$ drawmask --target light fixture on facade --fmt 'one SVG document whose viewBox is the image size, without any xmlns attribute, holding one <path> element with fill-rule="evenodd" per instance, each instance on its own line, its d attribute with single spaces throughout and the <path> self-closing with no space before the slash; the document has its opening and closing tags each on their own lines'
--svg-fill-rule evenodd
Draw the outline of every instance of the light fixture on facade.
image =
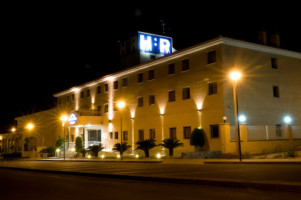
<svg viewBox="0 0 301 200">
<path fill-rule="evenodd" d="M 225 116 L 223 116 L 223 120 L 225 124 L 226 123 L 227 117 Z"/>
<path fill-rule="evenodd" d="M 12 127 L 11 130 L 12 133 L 16 132 L 16 128 L 14 127 Z"/>
<path fill-rule="evenodd" d="M 238 118 L 240 123 L 245 123 L 246 121 L 246 116 L 244 115 L 240 115 L 239 118 Z"/>
<path fill-rule="evenodd" d="M 157 153 L 156 156 L 156 158 L 160 159 L 161 158 L 161 154 L 159 153 Z"/>
<path fill-rule="evenodd" d="M 283 119 L 283 120 L 286 124 L 290 124 L 292 122 L 292 118 L 289 116 L 285 116 Z"/>
<path fill-rule="evenodd" d="M 203 110 L 201 109 L 197 109 L 197 112 L 201 112 Z"/>
</svg>

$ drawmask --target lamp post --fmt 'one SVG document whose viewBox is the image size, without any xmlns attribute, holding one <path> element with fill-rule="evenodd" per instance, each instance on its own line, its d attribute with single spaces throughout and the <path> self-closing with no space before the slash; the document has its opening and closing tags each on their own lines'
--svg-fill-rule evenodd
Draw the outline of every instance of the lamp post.
<svg viewBox="0 0 301 200">
<path fill-rule="evenodd" d="M 123 151 L 122 146 L 123 148 L 122 144 L 123 146 L 123 139 L 122 135 L 123 137 L 122 130 L 122 110 L 125 106 L 127 104 L 123 101 L 119 101 L 117 104 L 118 109 L 119 107 L 120 113 L 120 121 L 121 119 L 120 123 L 120 127 L 121 135 L 120 133 L 121 137 L 119 138 L 121 138 L 120 153 L 121 162 L 123 159 Z"/>
<path fill-rule="evenodd" d="M 241 148 L 240 133 L 240 127 L 238 119 L 238 107 L 237 90 L 237 82 L 241 77 L 242 76 L 240 72 L 238 71 L 232 71 L 229 76 L 233 83 L 233 93 L 234 105 L 235 123 L 235 127 L 237 143 L 237 147 L 239 155 L 239 158 L 241 162 L 242 160 Z"/>
<path fill-rule="evenodd" d="M 34 124 L 32 123 L 28 123 L 25 128 L 29 131 L 29 135 L 31 135 L 31 132 L 34 127 Z M 31 141 L 31 137 L 29 137 L 28 150 L 29 154 L 28 152 L 29 155 L 28 155 L 30 159 L 31 144 L 32 140 Z"/>
<path fill-rule="evenodd" d="M 64 161 L 65 159 L 65 149 L 66 151 L 65 146 L 66 142 L 65 133 L 65 129 L 64 125 L 67 120 L 68 120 L 68 116 L 66 115 L 62 115 L 60 119 L 62 121 L 62 125 L 64 137 L 65 142 L 64 140 L 64 155 L 63 153 L 64 157 Z"/>
</svg>

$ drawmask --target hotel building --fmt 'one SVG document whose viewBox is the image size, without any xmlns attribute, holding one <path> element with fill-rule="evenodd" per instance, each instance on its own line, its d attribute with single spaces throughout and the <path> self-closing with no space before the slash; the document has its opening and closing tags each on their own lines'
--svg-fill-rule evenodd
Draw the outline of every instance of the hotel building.
<svg viewBox="0 0 301 200">
<path fill-rule="evenodd" d="M 17 118 L 18 124 L 18 131 L 12 137 L 20 138 L 19 145 L 26 156 L 26 139 L 30 133 L 35 139 L 36 150 L 46 146 L 54 145 L 59 136 L 66 135 L 69 150 L 74 147 L 75 138 L 80 135 L 83 139 L 85 148 L 91 145 L 102 143 L 107 153 L 111 152 L 114 144 L 120 143 L 121 137 L 132 147 L 125 153 L 132 154 L 137 154 L 136 141 L 152 138 L 159 144 L 166 138 L 178 138 L 184 145 L 175 149 L 175 156 L 179 156 L 185 152 L 194 152 L 194 147 L 190 145 L 190 134 L 196 128 L 200 127 L 205 130 L 206 140 L 204 151 L 219 151 L 225 154 L 233 154 L 237 153 L 236 143 L 233 92 L 233 83 L 229 78 L 229 74 L 234 68 L 242 73 L 242 77 L 237 83 L 238 110 L 240 119 L 241 149 L 243 154 L 256 154 L 286 151 L 301 145 L 301 53 L 285 50 L 280 48 L 222 37 L 219 37 L 183 50 L 170 52 L 166 55 L 158 54 L 141 50 L 139 54 L 154 60 L 145 62 L 54 94 L 57 99 L 57 107 L 47 111 Z M 63 129 L 58 117 L 63 113 L 68 113 L 69 119 Z M 31 132 L 23 128 L 29 122 L 40 124 Z M 159 152 L 165 155 L 169 154 L 161 147 L 157 147 L 150 151 L 152 156 Z M 124 101 L 127 105 L 121 110 L 116 107 L 117 101 Z M 13 143 L 13 139 L 6 138 L 3 143 L 4 148 Z"/>
</svg>

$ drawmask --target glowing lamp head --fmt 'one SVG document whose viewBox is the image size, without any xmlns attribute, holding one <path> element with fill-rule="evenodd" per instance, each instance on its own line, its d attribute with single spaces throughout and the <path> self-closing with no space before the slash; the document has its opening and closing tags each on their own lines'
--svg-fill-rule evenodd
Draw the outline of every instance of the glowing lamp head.
<svg viewBox="0 0 301 200">
<path fill-rule="evenodd" d="M 62 115 L 60 118 L 60 119 L 62 122 L 66 122 L 68 120 L 68 116 L 66 115 Z"/>
<path fill-rule="evenodd" d="M 284 119 L 283 119 L 286 124 L 290 124 L 292 122 L 292 118 L 289 116 L 285 116 Z"/>
<path fill-rule="evenodd" d="M 238 121 L 242 123 L 246 122 L 246 116 L 242 115 L 240 115 L 238 119 L 240 120 Z"/>
<path fill-rule="evenodd" d="M 136 153 L 135 158 L 139 158 L 139 155 L 137 154 Z"/>
<path fill-rule="evenodd" d="M 31 130 L 35 127 L 34 126 L 32 123 L 28 123 L 26 126 L 26 129 Z"/>
<path fill-rule="evenodd" d="M 60 151 L 59 147 L 57 150 L 56 148 L 56 152 L 59 153 Z"/>
<path fill-rule="evenodd" d="M 11 132 L 14 132 L 12 133 L 16 132 L 16 128 L 14 126 L 12 129 L 11 127 Z"/>
<path fill-rule="evenodd" d="M 236 81 L 240 79 L 242 75 L 239 71 L 234 71 L 230 73 L 229 76 L 231 80 Z"/>
<path fill-rule="evenodd" d="M 123 101 L 119 101 L 118 103 L 117 101 L 117 106 L 119 109 L 123 109 L 125 107 L 126 103 Z"/>
<path fill-rule="evenodd" d="M 160 159 L 161 158 L 161 154 L 159 152 L 157 155 L 156 153 L 156 158 Z"/>
</svg>

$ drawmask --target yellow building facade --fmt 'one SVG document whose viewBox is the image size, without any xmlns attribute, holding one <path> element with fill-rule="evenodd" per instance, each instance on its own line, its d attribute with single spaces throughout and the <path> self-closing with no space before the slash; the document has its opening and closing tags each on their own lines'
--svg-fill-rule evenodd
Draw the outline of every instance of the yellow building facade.
<svg viewBox="0 0 301 200">
<path fill-rule="evenodd" d="M 301 54 L 283 49 L 241 41 L 223 37 L 214 39 L 162 57 L 97 79 L 54 94 L 57 99 L 57 108 L 44 112 L 45 118 L 52 116 L 51 112 L 55 113 L 53 121 L 57 124 L 52 126 L 48 120 L 40 124 L 47 127 L 41 135 L 42 140 L 37 142 L 39 146 L 48 146 L 63 134 L 61 123 L 57 120 L 62 112 L 68 114 L 69 120 L 65 127 L 65 134 L 68 141 L 68 147 L 73 149 L 77 135 L 82 137 L 86 148 L 91 145 L 102 143 L 108 153 L 112 151 L 113 146 L 121 141 L 121 122 L 122 124 L 122 139 L 132 146 L 126 153 L 135 155 L 139 153 L 136 149 L 136 142 L 145 139 L 154 138 L 157 144 L 161 143 L 163 139 L 174 137 L 180 140 L 184 145 L 175 149 L 175 155 L 180 157 L 181 153 L 194 151 L 194 147 L 190 145 L 190 135 L 194 128 L 200 127 L 204 129 L 206 137 L 205 151 L 220 151 L 225 154 L 230 153 L 237 153 L 234 120 L 233 84 L 228 75 L 234 68 L 242 73 L 242 77 L 239 81 L 237 90 L 239 114 L 244 116 L 244 121 L 241 121 L 242 153 L 256 154 L 290 150 L 295 147 L 301 145 L 301 81 L 299 77 L 301 73 Z M 166 150 L 161 147 L 157 147 L 150 151 L 152 156 L 159 152 L 166 156 Z M 123 101 L 127 104 L 123 110 L 118 109 L 115 103 L 119 101 Z M 24 126 L 20 121 L 26 121 L 24 117 L 17 118 L 18 127 Z M 286 116 L 290 121 L 283 121 Z"/>
</svg>

